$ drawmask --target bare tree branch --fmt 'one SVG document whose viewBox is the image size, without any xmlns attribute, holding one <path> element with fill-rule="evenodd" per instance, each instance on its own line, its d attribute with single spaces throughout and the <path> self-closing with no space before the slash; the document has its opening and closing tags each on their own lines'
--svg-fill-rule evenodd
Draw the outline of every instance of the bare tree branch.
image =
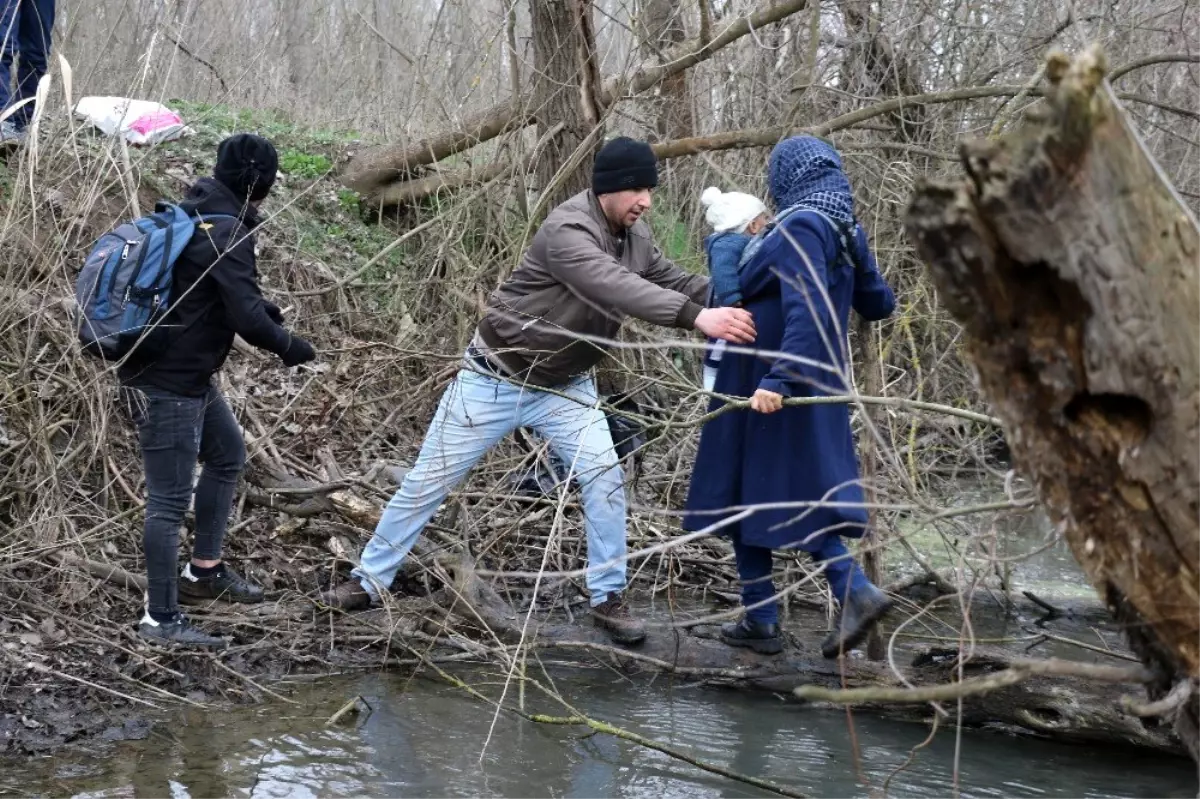
<svg viewBox="0 0 1200 799">
<path fill-rule="evenodd" d="M 841 690 L 831 690 L 813 685 L 801 685 L 792 692 L 800 699 L 850 705 L 873 703 L 918 703 L 953 700 L 998 690 L 1015 685 L 1032 677 L 1041 676 L 1077 677 L 1093 681 L 1145 683 L 1152 678 L 1151 672 L 1141 666 L 1125 667 L 1077 662 L 1053 658 L 1044 661 L 1030 660 L 1014 662 L 1011 668 L 953 683 L 912 688 L 869 687 Z"/>
<path fill-rule="evenodd" d="M 176 46 L 183 53 L 207 68 L 213 75 L 221 86 L 223 92 L 229 92 L 227 83 L 213 64 L 193 52 L 186 46 L 168 32 L 164 31 L 164 36 Z"/>
<path fill-rule="evenodd" d="M 1174 53 L 1170 54 L 1158 54 L 1135 60 L 1113 70 L 1109 76 L 1110 83 L 1114 83 L 1120 78 L 1133 71 L 1149 66 L 1167 63 L 1200 63 L 1200 55 L 1181 53 Z"/>
</svg>

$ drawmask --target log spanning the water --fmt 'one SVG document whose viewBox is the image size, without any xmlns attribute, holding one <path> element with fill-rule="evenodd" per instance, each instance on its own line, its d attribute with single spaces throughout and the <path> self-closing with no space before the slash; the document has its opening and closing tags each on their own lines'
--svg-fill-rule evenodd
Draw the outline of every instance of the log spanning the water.
<svg viewBox="0 0 1200 799">
<path fill-rule="evenodd" d="M 450 661 L 508 662 L 523 649 L 528 663 L 554 661 L 567 665 L 621 670 L 624 674 L 662 675 L 689 681 L 791 694 L 799 685 L 834 692 L 843 688 L 868 690 L 852 702 L 860 711 L 912 721 L 926 721 L 939 714 L 943 724 L 995 728 L 1067 742 L 1141 747 L 1182 756 L 1186 752 L 1171 729 L 1128 701 L 1153 674 L 1135 663 L 1117 660 L 1102 664 L 1055 660 L 1032 661 L 998 649 L 978 645 L 960 665 L 958 647 L 896 652 L 903 680 L 886 665 L 855 657 L 831 660 L 819 656 L 815 642 L 793 636 L 783 655 L 766 656 L 720 643 L 714 626 L 683 627 L 652 623 L 646 642 L 635 649 L 615 646 L 586 619 L 572 624 L 540 623 L 536 614 L 529 624 L 476 577 L 466 561 L 452 566 L 454 587 L 426 600 L 404 599 L 389 607 L 341 617 L 336 626 L 338 639 L 411 650 L 400 662 L 412 666 L 433 655 L 430 645 L 453 643 L 458 651 L 446 657 Z M 940 704 L 903 694 L 910 687 L 935 686 L 942 695 Z M 820 627 L 823 617 L 815 613 L 801 620 L 804 628 Z M 446 641 L 446 630 L 455 630 L 456 641 Z M 487 630 L 486 634 L 465 636 L 471 629 Z M 822 701 L 841 701 L 835 696 L 823 696 Z M 953 698 L 963 694 L 961 710 Z"/>
<path fill-rule="evenodd" d="M 855 703 L 858 710 L 904 720 L 925 721 L 943 712 L 943 723 L 955 723 L 959 712 L 955 700 L 943 701 L 940 711 L 930 702 L 900 702 L 879 690 L 907 688 L 886 666 L 858 658 L 824 659 L 816 650 L 815 641 L 806 643 L 793 640 L 793 645 L 780 656 L 765 656 L 721 644 L 712 630 L 676 631 L 665 629 L 652 632 L 644 645 L 634 650 L 610 646 L 602 635 L 587 628 L 543 630 L 535 644 L 542 652 L 578 660 L 587 659 L 628 670 L 660 672 L 688 679 L 788 693 L 800 685 L 835 691 L 842 688 L 867 689 L 867 697 Z M 1185 751 L 1168 727 L 1137 717 L 1122 700 L 1139 689 L 1138 680 L 1147 676 L 1136 665 L 1098 667 L 1094 664 L 1078 665 L 1023 675 L 1017 680 L 1002 679 L 991 689 L 963 697 L 961 723 L 969 727 L 1000 727 L 1019 733 L 1045 737 L 1064 742 L 1139 746 L 1180 755 Z M 953 694 L 959 681 L 957 649 L 929 649 L 903 659 L 903 675 L 913 686 L 947 686 Z M 971 680 L 1021 670 L 1023 662 L 1000 650 L 979 647 L 962 666 L 962 679 Z M 1097 680 L 1097 676 L 1132 680 L 1127 683 Z"/>
<path fill-rule="evenodd" d="M 769 658 L 721 644 L 712 628 L 653 630 L 644 646 L 634 650 L 615 647 L 589 624 L 522 626 L 523 618 L 476 575 L 469 559 L 441 561 L 437 566 L 453 584 L 430 600 L 342 617 L 338 637 L 365 642 L 375 637 L 389 646 L 415 637 L 426 646 L 440 642 L 448 628 L 460 632 L 473 626 L 487 632 L 480 638 L 512 647 L 529 646 L 543 655 L 677 677 L 788 693 L 801 684 L 825 688 L 901 688 L 905 686 L 886 666 L 855 659 L 828 661 L 797 639 L 785 655 Z M 1177 737 L 1154 717 L 1141 718 L 1128 700 L 1140 685 L 1101 682 L 1077 672 L 1051 674 L 1036 671 L 1009 677 L 963 698 L 961 722 L 972 727 L 1000 726 L 1014 731 L 1068 742 L 1131 745 L 1173 753 L 1184 752 Z M 908 654 L 903 676 L 913 686 L 941 686 L 1021 669 L 1009 652 L 977 648 L 959 671 L 958 650 L 942 648 Z M 365 529 L 374 529 L 380 513 L 376 505 L 346 491 L 331 491 L 328 498 L 340 515 Z M 931 704 L 895 703 L 881 697 L 860 703 L 862 710 L 909 720 L 924 720 L 939 712 Z M 488 660 L 502 653 L 459 636 L 459 657 Z M 1097 603 L 1064 615 L 1085 615 L 1090 624 L 1102 623 L 1102 607 Z M 425 567 L 411 557 L 405 567 L 416 572 Z M 290 614 L 306 615 L 312 611 L 293 605 Z M 949 703 L 950 718 L 958 719 L 956 703 Z M 1045 603 L 1029 599 L 1027 610 Z"/>
<path fill-rule="evenodd" d="M 984 393 L 1003 423 L 1017 465 L 1031 476 L 1042 500 L 1098 592 L 1128 632 L 1133 649 L 1160 677 L 1149 686 L 1152 700 L 1175 694 L 1175 685 L 1200 677 L 1200 346 L 1200 234 L 1196 220 L 1155 163 L 1106 83 L 1104 58 L 1095 47 L 1072 61 L 1059 54 L 1048 59 L 1046 101 L 1022 129 L 999 140 L 970 142 L 962 148 L 968 181 L 921 188 L 912 203 L 905 223 L 949 310 L 960 323 Z M 1194 690 L 1176 712 L 1176 728 L 1198 760 L 1200 707 Z"/>
</svg>

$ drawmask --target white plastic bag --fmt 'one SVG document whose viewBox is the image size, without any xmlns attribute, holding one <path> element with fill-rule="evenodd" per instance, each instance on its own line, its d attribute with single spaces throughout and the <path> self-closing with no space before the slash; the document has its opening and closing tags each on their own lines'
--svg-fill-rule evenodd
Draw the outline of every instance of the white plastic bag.
<svg viewBox="0 0 1200 799">
<path fill-rule="evenodd" d="M 119 97 L 107 97 L 89 96 L 81 99 L 75 106 L 75 113 L 109 136 L 121 134 L 127 142 L 136 145 L 150 145 L 172 140 L 193 133 L 184 123 L 179 115 L 165 106 L 155 102 Z"/>
</svg>

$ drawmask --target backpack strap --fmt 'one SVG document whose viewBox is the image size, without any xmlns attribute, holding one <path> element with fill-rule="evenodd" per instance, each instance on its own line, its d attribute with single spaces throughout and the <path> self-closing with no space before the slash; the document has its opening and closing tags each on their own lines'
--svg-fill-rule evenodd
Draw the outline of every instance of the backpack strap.
<svg viewBox="0 0 1200 799">
<path fill-rule="evenodd" d="M 165 227 L 166 223 L 160 217 L 166 214 L 176 208 L 183 209 L 179 205 L 163 200 L 156 201 L 154 214 L 149 215 L 142 218 L 149 219 L 158 227 Z M 227 218 L 236 220 L 241 218 L 230 214 L 217 213 L 205 214 L 193 212 L 187 215 L 198 223 L 204 222 L 213 219 L 218 219 Z"/>
</svg>

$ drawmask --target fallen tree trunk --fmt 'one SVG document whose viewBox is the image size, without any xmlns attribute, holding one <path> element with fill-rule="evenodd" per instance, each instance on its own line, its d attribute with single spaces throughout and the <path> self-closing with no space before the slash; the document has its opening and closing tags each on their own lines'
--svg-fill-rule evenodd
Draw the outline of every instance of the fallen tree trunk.
<svg viewBox="0 0 1200 799">
<path fill-rule="evenodd" d="M 677 628 L 653 625 L 645 644 L 635 649 L 618 648 L 588 622 L 569 624 L 541 623 L 536 616 L 526 628 L 523 613 L 517 613 L 477 576 L 469 559 L 446 560 L 443 588 L 428 597 L 401 597 L 380 609 L 333 617 L 335 640 L 342 646 L 378 645 L 404 652 L 399 659 L 412 665 L 424 658 L 445 662 L 506 662 L 523 648 L 544 662 L 549 659 L 637 674 L 660 674 L 717 685 L 790 693 L 799 682 L 803 699 L 838 702 L 840 688 L 860 692 L 852 703 L 867 712 L 910 721 L 926 721 L 935 713 L 947 712 L 945 722 L 960 719 L 954 697 L 962 693 L 961 721 L 965 726 L 1001 728 L 1064 742 L 1132 745 L 1172 754 L 1185 752 L 1167 726 L 1146 725 L 1139 716 L 1173 712 L 1173 703 L 1157 709 L 1130 703 L 1128 695 L 1153 673 L 1116 659 L 1104 664 L 1018 659 L 998 648 L 976 647 L 960 669 L 958 649 L 934 648 L 900 654 L 905 683 L 881 664 L 850 658 L 837 661 L 820 658 L 811 644 L 796 640 L 783 656 L 766 656 L 720 644 L 713 627 Z M 216 601 L 188 608 L 197 621 L 217 622 L 233 630 L 245 624 L 256 630 L 264 623 L 288 624 L 296 635 L 308 636 L 316 629 L 329 630 L 330 621 L 312 600 L 298 598 L 249 607 Z M 62 566 L 80 569 L 116 585 L 140 593 L 145 579 L 114 566 L 63 554 L 55 558 Z M 934 691 L 946 703 L 940 711 L 929 701 L 896 701 L 911 688 Z M 821 626 L 822 614 L 800 611 L 799 629 Z M 442 569 L 441 561 L 431 561 L 432 568 Z M 987 690 L 973 690 L 981 682 Z"/>
<path fill-rule="evenodd" d="M 1029 92 L 1028 87 L 1020 85 L 1003 85 L 965 88 L 886 100 L 833 118 L 819 125 L 808 127 L 789 125 L 730 131 L 655 143 L 651 146 L 659 161 L 712 152 L 773 146 L 788 135 L 805 133 L 824 136 L 918 104 L 933 104 L 959 102 L 994 97 L 1010 97 Z M 389 173 L 391 182 L 375 184 L 361 184 L 348 173 L 342 182 L 352 188 L 367 192 L 374 201 L 384 206 L 412 202 L 440 191 L 454 190 L 502 177 L 515 169 L 531 170 L 542 156 L 540 147 L 523 163 L 514 163 L 509 160 L 498 160 L 490 164 L 439 171 L 413 180 L 401 180 L 405 173 L 394 171 Z"/>
<path fill-rule="evenodd" d="M 403 570 L 413 578 L 430 569 L 441 586 L 428 597 L 402 597 L 380 609 L 337 617 L 337 640 L 364 645 L 373 642 L 392 648 L 405 641 L 421 642 L 426 653 L 429 645 L 449 644 L 458 650 L 448 661 L 509 659 L 521 646 L 539 651 L 540 655 L 617 665 L 625 670 L 666 673 L 685 678 L 790 693 L 798 683 L 822 689 L 886 689 L 854 704 L 874 713 L 907 720 L 925 720 L 938 711 L 929 702 L 896 702 L 889 693 L 910 686 L 934 686 L 939 691 L 964 691 L 961 722 L 972 727 L 997 727 L 1067 742 L 1133 745 L 1170 753 L 1186 752 L 1168 725 L 1157 724 L 1156 716 L 1175 713 L 1181 691 L 1163 708 L 1138 707 L 1128 699 L 1137 686 L 1159 675 L 1128 662 L 1129 654 L 1079 643 L 1077 639 L 1104 626 L 1101 605 L 1058 602 L 1055 606 L 1036 597 L 1011 596 L 996 606 L 987 603 L 973 611 L 984 618 L 1002 614 L 1024 627 L 1037 617 L 1056 618 L 1067 627 L 1026 627 L 1044 633 L 1043 641 L 1062 642 L 1103 654 L 1112 666 L 1050 660 L 1051 667 L 1032 667 L 1002 649 L 976 646 L 960 669 L 958 648 L 935 648 L 902 653 L 904 683 L 883 664 L 848 658 L 836 662 L 817 656 L 812 645 L 796 639 L 783 657 L 764 656 L 720 644 L 712 627 L 653 627 L 644 646 L 632 650 L 613 646 L 606 635 L 587 624 L 547 624 L 534 617 L 530 626 L 479 574 L 467 556 L 423 557 L 416 551 Z M 336 513 L 365 531 L 373 530 L 381 516 L 377 505 L 345 489 L 321 492 Z M 262 616 L 310 620 L 316 607 L 308 599 L 262 608 Z M 126 582 L 119 569 L 76 561 L 72 564 L 119 585 Z M 802 629 L 820 629 L 824 618 L 817 613 L 798 622 Z M 891 587 L 900 592 L 935 577 L 928 576 Z M 947 721 L 958 719 L 956 703 L 946 703 Z M 963 689 L 982 680 L 987 691 Z M 241 611 L 213 603 L 218 612 Z"/>
<path fill-rule="evenodd" d="M 1019 659 L 997 648 L 977 647 L 960 666 L 957 649 L 928 649 L 900 656 L 905 683 L 884 665 L 858 659 L 827 660 L 818 655 L 815 646 L 797 642 L 780 656 L 767 656 L 722 644 L 711 626 L 685 630 L 664 625 L 651 628 L 644 644 L 632 649 L 612 645 L 607 636 L 589 623 L 530 625 L 523 637 L 511 638 L 512 631 L 520 629 L 522 615 L 498 632 L 506 644 L 502 649 L 479 642 L 458 642 L 456 655 L 428 657 L 445 662 L 509 660 L 524 648 L 541 663 L 614 669 L 626 674 L 663 675 L 720 686 L 791 693 L 799 682 L 812 702 L 830 702 L 843 687 L 864 693 L 853 704 L 865 712 L 903 720 L 924 722 L 941 713 L 944 723 L 1003 730 L 1066 742 L 1142 747 L 1178 756 L 1186 752 L 1167 726 L 1146 725 L 1127 699 L 1151 675 L 1137 664 L 1096 664 L 1071 661 Z M 416 618 L 401 605 L 343 618 L 339 623 L 338 640 L 366 643 L 373 639 L 391 648 L 424 630 L 426 640 L 445 633 L 442 625 L 428 616 Z M 943 695 L 940 702 L 897 702 L 894 695 L 909 690 L 909 686 L 928 687 Z M 408 653 L 398 659 L 409 666 L 418 663 Z M 986 681 L 987 691 L 969 690 L 978 681 Z M 955 697 L 963 693 L 961 716 Z M 808 622 L 821 623 L 816 613 Z"/>
<path fill-rule="evenodd" d="M 427 657 L 435 660 L 509 663 L 520 649 L 579 665 L 590 665 L 786 693 L 802 682 L 809 689 L 869 689 L 871 693 L 854 701 L 866 711 L 912 721 L 924 721 L 938 711 L 929 702 L 895 702 L 894 694 L 909 685 L 934 686 L 937 692 L 964 692 L 961 720 L 966 726 L 998 727 L 1061 741 L 1133 745 L 1170 753 L 1183 751 L 1168 727 L 1143 723 L 1139 715 L 1173 712 L 1180 695 L 1161 709 L 1131 706 L 1127 695 L 1151 674 L 1126 660 L 1129 655 L 1076 641 L 1096 630 L 1102 608 L 1028 601 L 1018 596 L 999 603 L 983 602 L 973 611 L 972 627 L 1001 614 L 1028 632 L 1016 644 L 1027 649 L 1044 641 L 1065 643 L 1101 654 L 1107 665 L 1040 660 L 1041 669 L 1013 659 L 1011 652 L 976 647 L 959 672 L 959 649 L 898 650 L 904 682 L 884 665 L 850 658 L 832 662 L 816 655 L 814 641 L 795 639 L 783 657 L 762 656 L 719 643 L 711 626 L 652 625 L 646 645 L 631 650 L 616 647 L 589 623 L 549 624 L 539 612 L 526 624 L 526 612 L 518 612 L 485 581 L 468 557 L 455 553 L 414 555 L 405 561 L 405 573 L 415 578 L 428 571 L 433 591 L 427 596 L 399 596 L 374 611 L 333 615 L 334 642 L 349 648 L 372 644 L 401 652 L 400 659 L 409 664 Z M 234 629 L 245 626 L 259 636 L 263 624 L 285 625 L 292 635 L 307 638 L 332 624 L 319 602 L 286 591 L 268 603 L 249 607 L 215 601 L 188 608 L 193 617 Z M 60 566 L 75 569 L 138 594 L 145 588 L 144 578 L 113 564 L 91 561 L 73 554 L 51 555 Z M 346 520 L 370 530 L 378 520 L 378 507 L 345 490 L 330 490 L 326 498 Z M 815 630 L 825 625 L 822 613 L 793 608 L 793 630 Z M 1059 619 L 1051 627 L 1028 626 L 1046 607 Z M 959 719 L 957 705 L 947 702 L 945 722 Z M 509 593 L 528 601 L 528 591 L 508 589 Z M 983 680 L 988 691 L 968 690 Z"/>
<path fill-rule="evenodd" d="M 410 145 L 391 145 L 360 154 L 352 160 L 341 177 L 343 185 L 371 198 L 389 184 L 413 175 L 415 169 L 438 161 L 504 134 L 534 124 L 536 108 L 533 93 L 528 92 L 471 116 L 459 129 L 429 137 Z M 804 8 L 809 0 L 784 0 L 768 3 L 765 7 L 733 22 L 716 36 L 706 40 L 689 40 L 667 51 L 662 61 L 656 60 L 643 65 L 631 74 L 610 77 L 603 82 L 599 95 L 601 102 L 610 105 L 625 96 L 639 94 L 705 60 L 720 50 L 756 30 L 786 18 Z"/>
<path fill-rule="evenodd" d="M 1148 687 L 1152 699 L 1168 697 L 1179 682 L 1193 682 L 1200 673 L 1200 388 L 1200 278 L 1196 269 L 1200 238 L 1195 219 L 1153 161 L 1104 79 L 1104 57 L 1094 48 L 1072 62 L 1059 54 L 1049 58 L 1047 101 L 1023 129 L 1000 140 L 971 142 L 962 149 L 969 182 L 922 187 L 912 202 L 905 224 L 952 314 L 961 322 L 982 389 L 1003 421 L 1016 462 L 1032 478 L 1044 503 L 1098 592 L 1127 631 L 1134 651 L 1158 676 Z M 1200 758 L 1196 733 L 1200 709 L 1195 692 L 1175 712 L 1176 727 L 1193 756 Z"/>
<path fill-rule="evenodd" d="M 882 116 L 892 115 L 914 107 L 994 98 L 1044 95 L 1044 90 L 1023 85 L 989 85 L 961 88 L 888 99 L 835 117 L 815 126 L 780 125 L 764 128 L 736 130 L 659 142 L 651 145 L 659 161 L 690 156 L 708 152 L 771 147 L 787 136 L 805 133 L 824 137 Z M 515 170 L 531 170 L 542 156 L 539 146 L 525 161 L 498 160 L 492 163 L 434 172 L 418 179 L 402 180 L 403 173 L 392 171 L 390 181 L 367 188 L 372 201 L 384 206 L 412 202 L 440 191 L 450 191 L 500 178 Z M 1200 120 L 1195 111 L 1152 103 L 1166 110 Z M 1194 57 L 1181 55 L 1161 57 L 1172 62 L 1192 62 Z M 1121 99 L 1137 102 L 1151 102 L 1135 95 L 1120 94 Z M 1126 65 L 1132 69 L 1164 62 L 1160 60 Z M 930 151 L 916 151 L 926 157 L 939 155 Z M 901 142 L 888 145 L 903 148 Z"/>
</svg>

